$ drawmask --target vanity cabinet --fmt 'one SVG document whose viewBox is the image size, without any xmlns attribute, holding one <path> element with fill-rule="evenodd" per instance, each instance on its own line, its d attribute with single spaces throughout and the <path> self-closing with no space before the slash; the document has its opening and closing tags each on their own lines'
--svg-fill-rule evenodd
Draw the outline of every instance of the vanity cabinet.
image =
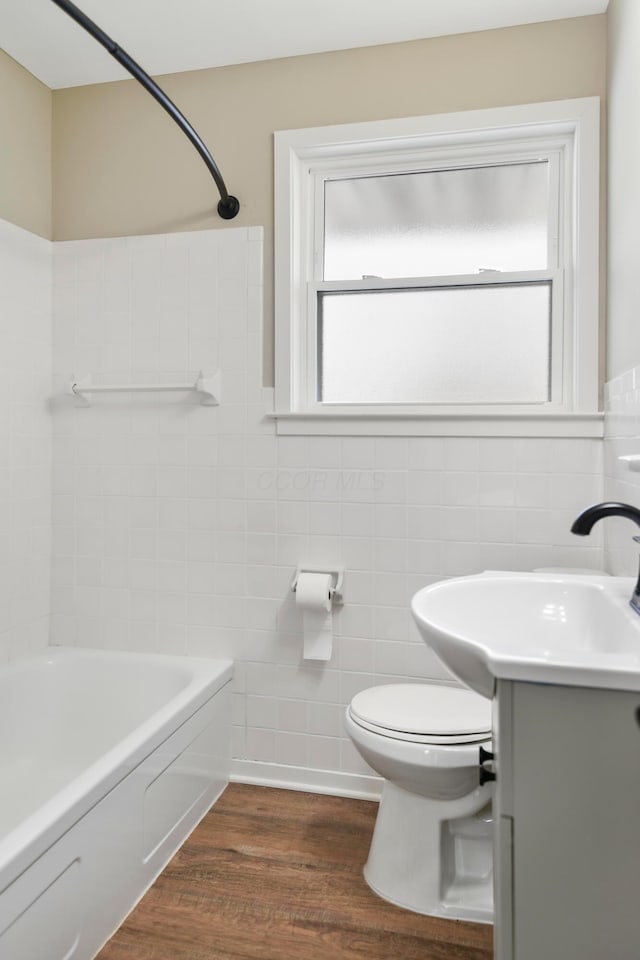
<svg viewBox="0 0 640 960">
<path fill-rule="evenodd" d="M 496 892 L 495 959 L 505 960 L 636 960 L 640 955 L 640 692 L 498 680 L 494 706 L 495 728 L 495 856 Z"/>
</svg>

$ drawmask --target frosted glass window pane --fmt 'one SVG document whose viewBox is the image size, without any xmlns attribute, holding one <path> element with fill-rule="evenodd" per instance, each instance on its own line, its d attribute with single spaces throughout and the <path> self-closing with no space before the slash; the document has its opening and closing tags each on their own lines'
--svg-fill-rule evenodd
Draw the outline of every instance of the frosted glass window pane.
<svg viewBox="0 0 640 960">
<path fill-rule="evenodd" d="M 385 278 L 412 277 L 478 273 L 482 268 L 509 271 L 547 269 L 548 265 L 548 197 L 549 161 L 333 180 L 325 182 L 325 223 L 324 280 L 360 279 L 368 274 Z"/>
<path fill-rule="evenodd" d="M 321 294 L 318 340 L 319 399 L 325 403 L 547 403 L 550 395 L 550 281 L 523 284 Z"/>
</svg>

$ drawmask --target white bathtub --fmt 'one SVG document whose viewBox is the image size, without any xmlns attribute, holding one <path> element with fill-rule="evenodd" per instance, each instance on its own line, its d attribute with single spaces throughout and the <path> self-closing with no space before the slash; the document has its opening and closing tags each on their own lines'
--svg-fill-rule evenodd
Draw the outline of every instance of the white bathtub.
<svg viewBox="0 0 640 960">
<path fill-rule="evenodd" d="M 91 960 L 226 786 L 230 764 L 230 661 L 51 648 L 39 657 L 18 662 L 0 671 L 0 960 Z"/>
</svg>

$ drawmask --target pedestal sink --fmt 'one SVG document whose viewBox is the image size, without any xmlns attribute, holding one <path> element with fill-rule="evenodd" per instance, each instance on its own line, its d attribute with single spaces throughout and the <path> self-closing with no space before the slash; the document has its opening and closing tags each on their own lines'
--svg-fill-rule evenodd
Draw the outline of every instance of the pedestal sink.
<svg viewBox="0 0 640 960">
<path fill-rule="evenodd" d="M 463 683 L 485 697 L 493 698 L 497 679 L 640 691 L 640 615 L 628 605 L 636 581 L 630 578 L 490 571 L 482 574 L 438 582 L 419 591 L 412 600 L 412 612 L 425 642 Z"/>
</svg>

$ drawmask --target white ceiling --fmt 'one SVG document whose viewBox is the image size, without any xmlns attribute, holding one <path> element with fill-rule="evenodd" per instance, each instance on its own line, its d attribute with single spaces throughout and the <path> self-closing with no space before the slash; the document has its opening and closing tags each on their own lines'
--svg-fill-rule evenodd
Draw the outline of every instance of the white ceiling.
<svg viewBox="0 0 640 960">
<path fill-rule="evenodd" d="M 148 72 L 153 75 L 325 51 L 380 44 L 602 13 L 607 9 L 608 0 L 390 0 L 77 0 L 77 5 Z M 117 80 L 129 76 L 105 50 L 50 0 L 0 0 L 0 42 L 3 49 L 51 88 L 57 88 Z"/>
</svg>

